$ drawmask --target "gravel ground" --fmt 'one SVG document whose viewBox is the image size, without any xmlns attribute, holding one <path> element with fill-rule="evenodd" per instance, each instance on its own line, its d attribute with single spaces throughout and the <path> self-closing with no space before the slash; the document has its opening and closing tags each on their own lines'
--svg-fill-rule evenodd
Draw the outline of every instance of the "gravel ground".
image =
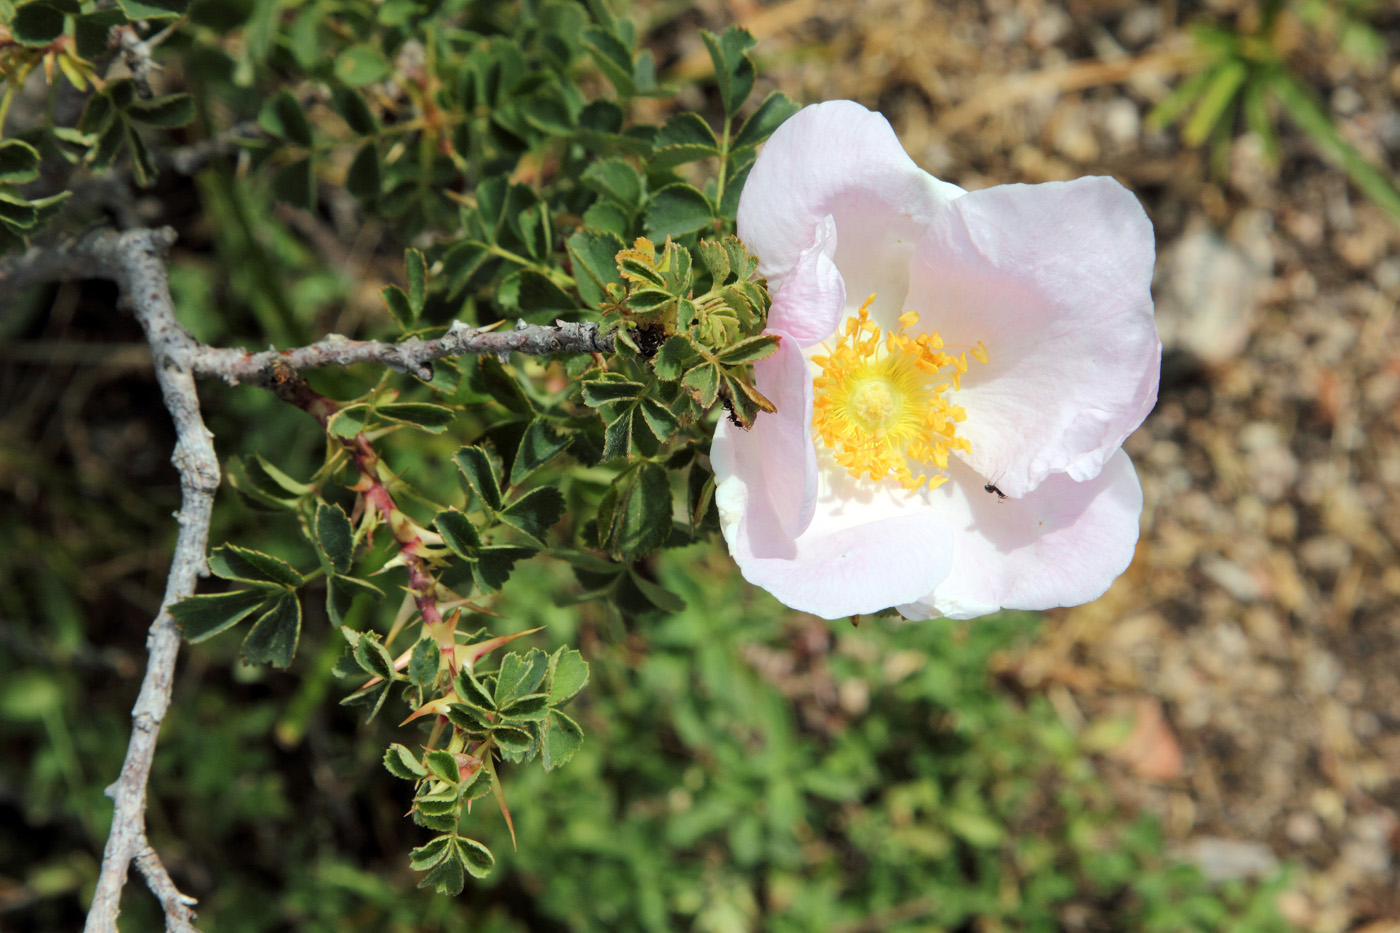
<svg viewBox="0 0 1400 933">
<path fill-rule="evenodd" d="M 1087 0 L 1059 5 L 1033 0 L 915 3 L 898 0 L 788 0 L 774 4 L 709 2 L 680 15 L 659 10 L 658 46 L 673 48 L 681 69 L 704 66 L 691 27 L 739 21 L 756 32 L 765 80 L 803 102 L 847 96 L 886 113 L 921 166 L 966 188 L 1111 173 L 1139 195 L 1157 227 L 1157 318 L 1167 348 L 1159 405 L 1128 445 L 1146 489 L 1144 531 L 1134 565 L 1106 597 L 1088 606 L 1052 613 L 1040 645 L 1002 662 L 1001 676 L 1050 697 L 1063 718 L 1101 752 L 1102 770 L 1125 804 L 1161 815 L 1173 845 L 1217 878 L 1259 876 L 1286 862 L 1297 867 L 1279 906 L 1300 927 L 1320 931 L 1399 931 L 1400 761 L 1400 354 L 1395 309 L 1400 291 L 1400 225 L 1359 193 L 1286 118 L 1280 119 L 1280 162 L 1272 168 L 1254 136 L 1238 135 L 1213 171 L 1208 153 L 1183 147 L 1176 132 L 1148 130 L 1144 117 L 1175 83 L 1190 44 L 1185 24 L 1204 19 L 1248 28 L 1252 3 L 1223 0 L 1202 4 Z M 1372 20 L 1392 61 L 1358 66 L 1323 31 L 1286 18 L 1280 36 L 1292 66 L 1322 95 L 1343 135 L 1379 165 L 1399 160 L 1400 14 L 1376 6 Z"/>
</svg>

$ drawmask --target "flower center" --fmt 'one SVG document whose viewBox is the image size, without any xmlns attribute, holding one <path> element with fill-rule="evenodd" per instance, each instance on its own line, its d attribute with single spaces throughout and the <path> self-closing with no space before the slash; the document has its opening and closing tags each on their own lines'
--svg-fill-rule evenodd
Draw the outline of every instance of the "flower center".
<svg viewBox="0 0 1400 933">
<path fill-rule="evenodd" d="M 967 351 L 954 355 L 944 352 L 944 343 L 936 332 L 910 337 L 904 332 L 919 320 L 913 311 L 899 316 L 899 329 L 886 333 L 868 317 L 875 295 L 871 295 L 835 338 L 835 344 L 828 354 L 811 357 L 821 372 L 814 380 L 813 433 L 831 450 L 836 462 L 857 478 L 865 476 L 877 481 L 893 476 L 908 491 L 943 484 L 950 450 L 971 451 L 968 441 L 955 433 L 957 424 L 967 419 L 963 408 L 950 402 L 948 395 L 959 388 L 961 375 L 967 371 Z M 969 352 L 982 363 L 987 361 L 986 348 L 980 342 Z M 922 469 L 915 475 L 914 466 L 934 468 L 934 476 Z"/>
</svg>

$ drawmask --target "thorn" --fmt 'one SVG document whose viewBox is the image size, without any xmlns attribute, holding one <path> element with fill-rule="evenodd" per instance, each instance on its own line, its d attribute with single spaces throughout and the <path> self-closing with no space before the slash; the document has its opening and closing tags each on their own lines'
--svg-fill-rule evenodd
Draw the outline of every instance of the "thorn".
<svg viewBox="0 0 1400 933">
<path fill-rule="evenodd" d="M 518 847 L 512 817 L 505 797 L 503 788 L 496 773 L 494 766 L 492 764 L 492 790 L 507 824 L 512 840 L 512 847 L 518 852 Z"/>
</svg>

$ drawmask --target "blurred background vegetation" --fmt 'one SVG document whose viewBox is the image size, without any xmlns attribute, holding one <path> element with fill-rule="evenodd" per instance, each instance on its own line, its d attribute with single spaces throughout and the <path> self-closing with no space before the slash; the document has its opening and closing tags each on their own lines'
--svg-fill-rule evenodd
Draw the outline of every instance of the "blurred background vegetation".
<svg viewBox="0 0 1400 933">
<path fill-rule="evenodd" d="M 1400 285 L 1393 197 L 1400 13 L 1379 4 L 992 0 L 943 2 L 638 3 L 629 13 L 675 97 L 632 101 L 636 117 L 661 121 L 675 107 L 720 112 L 696 30 L 744 23 L 759 37 L 760 92 L 777 87 L 802 102 L 846 95 L 886 112 L 921 165 L 967 188 L 1111 172 L 1141 195 L 1159 231 L 1159 314 L 1168 348 L 1162 405 L 1131 445 L 1150 502 L 1137 564 L 1101 603 L 1078 610 L 959 623 L 828 623 L 789 612 L 739 579 L 717 540 L 656 554 L 644 568 L 686 605 L 625 616 L 595 604 L 559 605 L 583 590 L 562 560 L 529 561 L 494 606 L 500 633 L 545 625 L 533 644 L 576 644 L 592 666 L 592 682 L 573 708 L 589 735 L 582 753 L 548 782 L 522 768 L 507 782 L 520 850 L 490 806 L 471 819 L 501 864 L 455 900 L 416 890 L 405 853 L 428 835 L 401 817 L 411 793 L 379 764 L 384 744 L 404 739 L 387 721 L 364 726 L 329 673 L 341 639 L 313 615 L 291 672 L 242 668 L 232 638 L 185 648 L 151 783 L 150 837 L 183 889 L 199 897 L 203 930 L 1241 930 L 1391 930 L 1396 916 L 1400 619 L 1400 461 L 1394 441 L 1400 373 L 1391 314 Z M 149 623 L 160 603 L 178 499 L 169 428 L 136 323 L 113 312 L 114 288 L 66 284 L 3 311 L 0 388 L 0 929 L 58 931 L 80 925 L 111 812 L 101 790 L 119 771 Z M 408 227 L 356 215 L 324 188 L 314 211 L 290 206 L 287 189 L 228 162 L 189 178 L 161 171 L 133 205 L 140 219 L 181 229 L 172 282 L 183 319 L 202 339 L 261 347 L 320 335 L 392 333 L 378 290 L 398 277 Z M 255 69 L 262 89 L 295 72 L 318 23 L 391 30 L 402 3 L 206 3 L 158 56 L 162 89 L 195 91 L 202 127 L 226 127 L 259 111 L 238 70 Z M 221 457 L 268 455 L 292 475 L 308 475 L 323 442 L 314 425 L 263 393 L 207 385 L 202 398 Z M 278 553 L 295 534 L 223 489 L 213 536 Z M 451 437 L 394 453 L 396 466 L 449 483 Z M 124 901 L 124 930 L 159 928 L 155 900 L 134 880 Z M 338 60 L 341 79 L 379 81 L 404 61 Z M 376 374 L 326 375 L 317 384 L 332 395 Z"/>
</svg>

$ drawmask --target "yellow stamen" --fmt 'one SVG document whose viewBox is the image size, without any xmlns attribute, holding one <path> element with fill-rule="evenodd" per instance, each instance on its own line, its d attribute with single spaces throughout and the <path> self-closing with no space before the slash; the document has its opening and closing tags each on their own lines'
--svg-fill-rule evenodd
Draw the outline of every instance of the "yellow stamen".
<svg viewBox="0 0 1400 933">
<path fill-rule="evenodd" d="M 949 392 L 959 389 L 961 375 L 968 371 L 967 352 L 950 356 L 937 332 L 909 336 L 904 332 L 920 320 L 914 311 L 899 315 L 899 328 L 881 337 L 881 328 L 870 319 L 869 310 L 875 298 L 873 293 L 841 328 L 831 352 L 811 358 L 821 371 L 814 381 L 813 433 L 831 450 L 835 460 L 853 476 L 881 480 L 891 476 L 912 492 L 927 482 L 930 489 L 947 481 L 946 475 L 915 474 L 910 464 L 946 470 L 950 450 L 971 451 L 968 441 L 955 433 L 957 424 L 967 419 L 965 410 L 948 399 Z M 970 351 L 979 362 L 987 363 L 987 352 L 981 341 Z"/>
</svg>

